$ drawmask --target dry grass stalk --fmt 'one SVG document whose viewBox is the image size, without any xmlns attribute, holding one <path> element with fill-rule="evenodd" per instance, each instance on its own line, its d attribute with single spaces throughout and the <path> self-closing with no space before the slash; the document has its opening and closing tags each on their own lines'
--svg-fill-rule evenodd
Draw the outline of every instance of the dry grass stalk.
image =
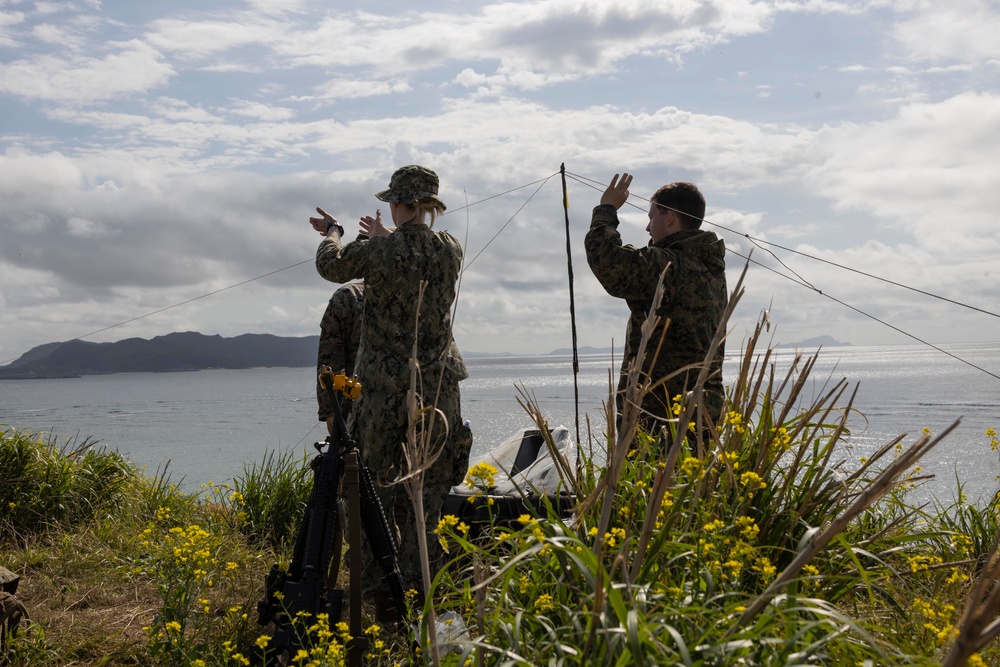
<svg viewBox="0 0 1000 667">
<path fill-rule="evenodd" d="M 515 387 L 520 395 L 516 398 L 517 402 L 528 415 L 538 428 L 542 436 L 548 452 L 555 464 L 555 468 L 560 478 L 562 488 L 571 490 L 574 497 L 579 497 L 581 490 L 579 486 L 578 471 L 576 466 L 571 466 L 562 453 L 557 449 L 546 419 L 533 394 L 522 385 Z"/>
<path fill-rule="evenodd" d="M 959 633 L 942 663 L 942 667 L 963 667 L 970 657 L 1000 635 L 1000 560 L 1000 534 L 994 537 L 989 559 L 982 571 L 969 598 L 962 618 L 958 625 Z"/>
<path fill-rule="evenodd" d="M 426 530 L 426 515 L 423 502 L 424 475 L 440 456 L 448 439 L 448 419 L 433 405 L 427 406 L 422 402 L 423 391 L 421 371 L 419 366 L 417 348 L 418 342 L 415 336 L 409 364 L 410 372 L 410 386 L 407 393 L 406 405 L 409 420 L 406 440 L 402 445 L 407 467 L 407 473 L 395 481 L 403 485 L 412 502 L 417 525 L 416 534 L 420 555 L 423 590 L 429 593 L 432 585 Z M 429 612 L 426 617 L 432 659 L 435 666 L 440 665 L 440 652 L 437 642 L 433 600 L 427 595 Z M 422 280 L 418 293 L 414 330 L 418 328 L 420 308 L 427 283 Z M 432 442 L 435 423 L 439 418 L 444 427 L 443 436 L 438 443 Z M 435 405 L 440 393 L 442 377 L 439 377 L 434 401 Z"/>
<path fill-rule="evenodd" d="M 642 398 L 652 389 L 647 374 L 642 373 L 642 362 L 652 334 L 661 319 L 655 315 L 664 294 L 663 283 L 666 272 L 666 268 L 659 279 L 647 317 L 642 326 L 642 334 L 636 356 L 629 364 L 626 370 L 627 381 L 623 397 L 620 419 L 615 419 L 614 414 L 609 412 L 609 430 L 612 424 L 617 424 L 614 439 L 609 440 L 612 446 L 608 456 L 605 473 L 588 497 L 581 502 L 578 508 L 578 514 L 584 514 L 598 501 L 603 500 L 602 513 L 595 550 L 599 550 L 609 519 L 605 521 L 605 516 L 609 517 L 613 498 L 613 491 L 616 485 L 625 460 L 635 438 L 641 413 Z M 668 320 L 664 329 L 670 324 Z"/>
<path fill-rule="evenodd" d="M 663 283 L 666 273 L 666 268 L 660 276 L 646 320 L 643 324 L 640 344 L 636 355 L 627 368 L 627 380 L 622 405 L 621 418 L 616 432 L 612 426 L 616 421 L 612 406 L 608 408 L 609 431 L 614 433 L 614 439 L 608 439 L 612 446 L 604 473 L 589 496 L 577 506 L 577 517 L 584 516 L 599 500 L 602 505 L 594 549 L 598 562 L 603 559 L 604 535 L 609 525 L 616 486 L 625 460 L 636 435 L 640 416 L 642 399 L 652 388 L 646 374 L 641 373 L 641 362 L 652 334 L 659 322 L 655 313 L 663 297 Z M 600 614 L 605 604 L 604 587 L 605 570 L 599 567 L 596 573 L 593 614 Z M 597 623 L 592 623 L 587 642 L 588 646 L 595 638 Z"/>
<path fill-rule="evenodd" d="M 815 528 L 809 531 L 813 535 L 806 546 L 765 591 L 759 595 L 754 602 L 750 604 L 735 624 L 730 627 L 723 637 L 730 637 L 754 619 L 767 604 L 784 589 L 787 584 L 799 575 L 801 569 L 856 517 L 892 489 L 909 480 L 901 479 L 904 471 L 921 458 L 958 426 L 961 420 L 957 420 L 932 441 L 926 434 L 886 467 L 878 477 L 863 491 L 856 497 L 852 504 L 831 521 L 825 529 Z"/>
<path fill-rule="evenodd" d="M 477 621 L 480 628 L 486 627 L 486 591 L 485 586 L 482 586 L 487 580 L 486 572 L 480 554 L 476 553 L 473 559 L 473 576 L 475 588 L 474 591 Z M 484 652 L 482 646 L 476 646 L 476 663 L 477 667 L 483 667 L 484 663 Z"/>
</svg>

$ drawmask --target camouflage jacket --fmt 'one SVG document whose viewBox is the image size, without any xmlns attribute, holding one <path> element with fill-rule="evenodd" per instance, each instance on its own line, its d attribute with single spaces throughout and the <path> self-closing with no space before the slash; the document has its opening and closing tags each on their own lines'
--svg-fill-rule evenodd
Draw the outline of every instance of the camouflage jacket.
<svg viewBox="0 0 1000 667">
<path fill-rule="evenodd" d="M 364 325 L 355 370 L 362 383 L 362 392 L 404 392 L 408 389 L 410 376 L 408 361 L 412 355 L 415 336 L 418 342 L 417 357 L 425 384 L 444 368 L 447 383 L 456 383 L 468 376 L 465 364 L 451 336 L 451 309 L 456 297 L 456 284 L 461 267 L 462 249 L 457 240 L 446 232 L 437 232 L 420 223 L 410 223 L 401 226 L 389 236 L 356 240 L 344 246 L 339 238 L 326 237 L 317 250 L 316 264 L 318 272 L 329 281 L 340 282 L 363 278 L 365 283 Z M 419 288 L 422 281 L 428 282 L 418 314 L 417 309 Z"/>
<path fill-rule="evenodd" d="M 342 370 L 349 376 L 354 375 L 355 363 L 360 342 L 365 298 L 364 283 L 357 282 L 344 285 L 335 291 L 331 297 L 321 322 L 317 361 L 317 378 L 323 366 L 329 366 L 335 374 Z M 319 385 L 317 380 L 318 417 L 320 421 L 325 421 L 327 417 L 332 415 L 333 401 L 328 390 Z"/>
<path fill-rule="evenodd" d="M 669 264 L 664 281 L 664 295 L 657 315 L 671 319 L 651 377 L 655 381 L 689 364 L 702 364 L 728 304 L 723 241 L 711 232 L 700 230 L 678 232 L 644 248 L 623 245 L 617 228 L 619 224 L 617 212 L 612 205 L 600 205 L 594 208 L 591 226 L 585 238 L 585 246 L 588 262 L 596 278 L 610 295 L 625 300 L 630 310 L 622 368 L 623 372 L 636 356 L 641 338 L 641 327 L 647 316 L 660 275 Z M 724 350 L 721 344 L 711 363 L 711 372 L 706 387 L 706 401 L 713 418 L 717 418 L 722 406 L 723 387 L 721 373 Z M 666 383 L 671 398 L 691 387 L 699 371 L 693 370 Z M 647 371 L 662 332 L 663 322 L 650 338 L 642 368 Z"/>
</svg>

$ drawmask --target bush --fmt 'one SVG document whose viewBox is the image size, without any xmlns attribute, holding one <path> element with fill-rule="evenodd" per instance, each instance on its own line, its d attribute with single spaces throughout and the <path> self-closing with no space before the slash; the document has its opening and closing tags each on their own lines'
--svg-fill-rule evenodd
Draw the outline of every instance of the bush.
<svg viewBox="0 0 1000 667">
<path fill-rule="evenodd" d="M 140 476 L 135 465 L 116 452 L 104 450 L 95 440 L 69 441 L 60 446 L 38 434 L 2 427 L 0 434 L 0 532 L 0 537 L 24 536 L 44 530 L 88 522 L 100 512 L 117 508 Z"/>
</svg>

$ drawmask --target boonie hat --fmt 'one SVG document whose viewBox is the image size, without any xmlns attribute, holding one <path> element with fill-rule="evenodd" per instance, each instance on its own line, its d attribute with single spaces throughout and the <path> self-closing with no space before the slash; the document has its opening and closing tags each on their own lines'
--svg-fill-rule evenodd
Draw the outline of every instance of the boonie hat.
<svg viewBox="0 0 1000 667">
<path fill-rule="evenodd" d="M 380 200 L 400 204 L 410 204 L 417 200 L 432 199 L 441 205 L 442 209 L 446 208 L 445 204 L 438 198 L 439 180 L 435 172 L 425 167 L 418 165 L 409 165 L 397 169 L 391 177 L 389 188 L 374 195 Z"/>
</svg>

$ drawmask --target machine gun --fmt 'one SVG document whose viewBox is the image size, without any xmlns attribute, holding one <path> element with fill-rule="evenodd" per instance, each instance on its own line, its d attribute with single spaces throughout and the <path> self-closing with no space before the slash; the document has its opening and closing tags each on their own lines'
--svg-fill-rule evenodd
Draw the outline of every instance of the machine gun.
<svg viewBox="0 0 1000 667">
<path fill-rule="evenodd" d="M 349 645 L 348 664 L 359 665 L 364 648 L 364 635 L 361 616 L 361 527 L 384 574 L 384 580 L 401 618 L 406 616 L 406 600 L 397 560 L 398 546 L 376 492 L 372 476 L 361 460 L 360 452 L 348 433 L 341 404 L 341 397 L 353 400 L 360 396 L 361 386 L 356 378 L 347 378 L 343 372 L 334 375 L 329 367 L 322 367 L 319 383 L 333 395 L 335 406 L 332 431 L 325 441 L 313 444 L 319 454 L 312 460 L 313 486 L 297 536 L 287 571 L 274 564 L 265 579 L 265 597 L 257 604 L 259 625 L 274 624 L 274 632 L 262 654 L 266 664 L 287 664 L 300 648 L 306 648 L 310 641 L 308 627 L 314 624 L 319 614 L 327 614 L 330 628 L 341 620 L 344 590 L 336 588 L 342 543 L 342 519 L 338 500 L 342 481 L 349 505 L 351 618 L 349 626 L 353 644 Z"/>
</svg>

